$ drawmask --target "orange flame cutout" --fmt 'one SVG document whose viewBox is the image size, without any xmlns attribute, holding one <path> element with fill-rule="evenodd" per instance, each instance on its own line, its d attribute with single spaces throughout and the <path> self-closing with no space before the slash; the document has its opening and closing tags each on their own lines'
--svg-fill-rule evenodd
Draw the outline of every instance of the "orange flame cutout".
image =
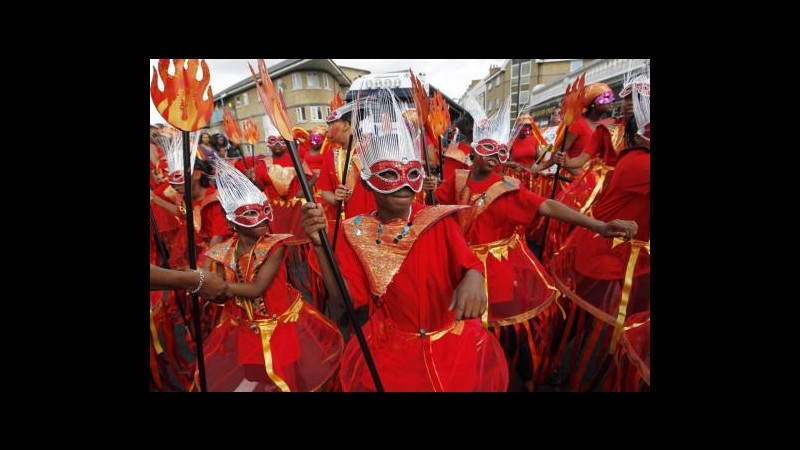
<svg viewBox="0 0 800 450">
<path fill-rule="evenodd" d="M 583 105 L 585 94 L 585 72 L 570 86 L 568 83 L 561 107 L 562 120 L 557 129 L 557 135 L 553 145 L 553 149 L 558 149 L 566 133 L 566 129 L 578 119 L 583 111 Z"/>
<path fill-rule="evenodd" d="M 423 130 L 428 119 L 429 109 L 429 101 L 427 93 L 422 84 L 410 68 L 409 71 L 412 84 L 412 93 L 416 108 L 419 128 Z"/>
<path fill-rule="evenodd" d="M 290 122 L 284 105 L 282 101 L 278 96 L 276 91 L 267 71 L 264 59 L 259 59 L 258 64 L 259 72 L 261 79 L 260 83 L 252 67 L 248 61 L 248 65 L 256 85 L 256 89 L 267 114 L 283 138 L 290 142 L 293 138 L 290 129 Z"/>
<path fill-rule="evenodd" d="M 304 129 L 300 127 L 293 127 L 292 130 L 293 138 L 302 142 L 306 142 L 308 141 L 310 136 L 307 130 Z"/>
<path fill-rule="evenodd" d="M 260 138 L 260 134 L 256 125 L 252 118 L 247 118 L 244 124 L 244 136 L 248 144 L 255 145 Z"/>
<path fill-rule="evenodd" d="M 329 105 L 330 106 L 330 110 L 333 111 L 344 105 L 344 103 L 341 97 L 340 93 L 337 92 L 332 100 Z"/>
<path fill-rule="evenodd" d="M 428 120 L 429 127 L 433 135 L 437 137 L 444 134 L 451 120 L 448 106 L 444 99 L 444 98 L 440 91 L 436 91 L 431 100 L 430 109 Z"/>
<path fill-rule="evenodd" d="M 223 108 L 223 121 L 225 132 L 228 136 L 229 140 L 234 144 L 239 144 L 242 140 L 242 132 L 236 119 L 228 108 Z"/>
<path fill-rule="evenodd" d="M 213 108 L 213 95 L 210 85 L 210 73 L 205 60 L 191 59 L 172 59 L 175 70 L 174 76 L 168 73 L 169 59 L 159 59 L 158 69 L 154 69 L 151 81 L 151 98 L 156 108 L 164 119 L 173 126 L 184 131 L 195 131 L 206 126 L 209 122 Z M 159 90 L 157 78 L 159 74 L 164 85 L 164 91 Z M 202 71 L 202 80 L 196 80 L 198 64 Z M 203 94 L 207 94 L 207 99 L 203 99 Z"/>
</svg>

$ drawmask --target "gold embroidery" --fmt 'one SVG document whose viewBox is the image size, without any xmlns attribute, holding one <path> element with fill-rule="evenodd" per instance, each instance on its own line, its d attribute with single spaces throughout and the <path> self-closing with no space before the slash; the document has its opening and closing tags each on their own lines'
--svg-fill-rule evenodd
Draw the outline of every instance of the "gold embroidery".
<svg viewBox="0 0 800 450">
<path fill-rule="evenodd" d="M 283 196 L 287 195 L 291 183 L 296 175 L 296 170 L 292 167 L 285 167 L 273 164 L 268 166 L 267 171 L 272 183 L 279 195 Z"/>
<path fill-rule="evenodd" d="M 485 211 L 492 202 L 505 193 L 519 190 L 520 180 L 507 176 L 491 185 L 483 194 L 470 195 L 471 193 L 470 189 L 467 185 L 467 180 L 469 175 L 469 171 L 464 169 L 455 170 L 455 188 L 457 195 L 456 201 L 461 205 L 472 205 L 475 207 L 468 210 L 460 211 L 457 215 L 457 220 L 465 235 L 468 233 L 470 227 L 481 213 Z"/>
<path fill-rule="evenodd" d="M 430 226 L 446 216 L 466 207 L 455 205 L 439 205 L 423 209 L 412 220 L 413 224 L 406 236 L 396 244 L 392 242 L 392 238 L 401 233 L 406 224 L 405 220 L 396 220 L 383 225 L 383 233 L 385 237 L 379 246 L 375 241 L 377 234 L 378 220 L 371 216 L 363 216 L 359 226 L 361 232 L 356 236 L 355 229 L 355 217 L 342 222 L 345 236 L 355 252 L 366 272 L 370 288 L 375 295 L 382 296 L 399 269 L 419 235 Z"/>
</svg>

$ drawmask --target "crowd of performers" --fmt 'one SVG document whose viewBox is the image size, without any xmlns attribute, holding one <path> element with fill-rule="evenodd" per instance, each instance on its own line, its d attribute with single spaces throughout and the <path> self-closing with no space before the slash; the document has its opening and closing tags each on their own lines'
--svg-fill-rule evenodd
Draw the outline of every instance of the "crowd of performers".
<svg viewBox="0 0 800 450">
<path fill-rule="evenodd" d="M 467 113 L 448 125 L 446 133 L 438 137 L 388 90 L 345 104 L 335 98 L 326 126 L 293 130 L 306 180 L 313 190 L 315 202 L 306 202 L 285 140 L 274 128 L 266 130 L 269 155 L 246 156 L 226 148 L 227 141 L 204 133 L 192 134 L 192 173 L 184 174 L 182 133 L 167 126 L 151 126 L 151 213 L 150 386 L 153 391 L 199 391 L 195 344 L 201 338 L 208 391 L 376 391 L 376 387 L 353 327 L 360 327 L 385 391 L 649 391 L 649 290 L 650 182 L 649 68 L 627 74 L 623 90 L 616 94 L 603 82 L 583 86 L 575 119 L 560 131 L 557 113 L 542 131 L 525 112 L 509 125 L 509 100 L 491 117 L 473 98 L 464 99 Z M 317 231 L 326 232 L 356 311 L 352 324 Z M 197 271 L 189 270 L 184 177 L 190 176 Z M 190 291 L 201 295 L 200 337 L 193 326 Z M 621 116 L 610 116 L 618 94 L 622 101 Z"/>
</svg>

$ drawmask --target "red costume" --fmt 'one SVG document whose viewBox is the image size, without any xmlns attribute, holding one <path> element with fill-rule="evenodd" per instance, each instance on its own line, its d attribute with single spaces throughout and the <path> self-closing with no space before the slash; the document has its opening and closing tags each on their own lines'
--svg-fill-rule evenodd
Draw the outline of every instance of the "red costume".
<svg viewBox="0 0 800 450">
<path fill-rule="evenodd" d="M 330 381 L 336 372 L 343 347 L 343 339 L 336 327 L 314 308 L 302 301 L 299 293 L 288 284 L 286 267 L 283 263 L 262 298 L 255 299 L 237 299 L 226 302 L 219 324 L 208 337 L 204 344 L 207 385 L 209 391 L 246 391 L 250 392 L 301 391 L 317 391 Z M 259 268 L 290 235 L 264 235 L 256 243 L 250 253 L 236 258 L 238 235 L 208 250 L 206 256 L 212 259 L 212 270 L 223 270 L 226 282 L 252 283 Z"/>
<path fill-rule="evenodd" d="M 505 391 L 508 383 L 508 373 L 502 349 L 496 339 L 481 327 L 480 319 L 454 321 L 454 311 L 448 311 L 454 290 L 468 269 L 483 271 L 482 264 L 469 249 L 455 221 L 448 215 L 463 207 L 441 206 L 429 207 L 414 203 L 408 223 L 399 219 L 381 225 L 373 215 L 359 215 L 343 222 L 344 238 L 336 249 L 337 260 L 356 307 L 370 305 L 371 316 L 362 328 L 384 387 L 388 391 Z M 357 340 L 351 339 L 342 356 L 341 381 L 344 391 L 375 391 L 374 387 Z M 400 235 L 408 225 L 407 234 L 395 243 L 394 238 Z M 382 241 L 376 245 L 376 236 Z"/>
<path fill-rule="evenodd" d="M 471 146 L 463 142 L 458 143 L 452 143 L 447 147 L 443 164 L 442 173 L 442 179 L 447 180 L 453 178 L 455 170 L 469 169 L 471 162 L 470 158 Z"/>
<path fill-rule="evenodd" d="M 348 170 L 346 187 L 354 192 L 343 206 L 344 219 L 370 212 L 376 208 L 374 197 L 372 193 L 365 189 L 360 180 L 359 175 L 361 168 L 361 162 L 357 155 L 353 154 L 350 161 L 350 166 Z M 341 148 L 324 154 L 322 169 L 316 186 L 321 191 L 335 192 L 337 186 L 341 184 L 339 173 L 341 166 L 343 170 L 345 159 L 345 152 Z M 325 211 L 329 221 L 329 232 L 333 233 L 333 225 L 336 219 L 336 206 L 327 204 Z"/>
<path fill-rule="evenodd" d="M 610 184 L 603 197 L 592 209 L 593 216 L 604 221 L 616 219 L 635 220 L 638 225 L 638 233 L 631 242 L 604 238 L 586 229 L 577 229 L 570 237 L 562 250 L 554 256 L 549 267 L 559 289 L 572 300 L 567 330 L 577 319 L 575 355 L 582 355 L 580 361 L 572 361 L 569 365 L 573 369 L 570 382 L 573 390 L 592 389 L 606 374 L 607 365 L 594 364 L 596 372 L 587 374 L 594 348 L 599 345 L 601 357 L 616 350 L 627 315 L 650 309 L 650 259 L 649 255 L 650 223 L 650 151 L 643 147 L 635 147 L 622 151 Z M 566 345 L 566 332 L 561 345 Z"/>
<path fill-rule="evenodd" d="M 436 190 L 436 200 L 443 204 L 471 205 L 473 208 L 457 212 L 457 218 L 468 244 L 482 262 L 486 272 L 487 294 L 489 304 L 487 321 L 505 347 L 512 368 L 521 363 L 517 368 L 525 382 L 537 381 L 544 368 L 550 364 L 546 360 L 558 316 L 557 291 L 545 269 L 527 247 L 524 237 L 524 229 L 530 225 L 538 214 L 538 209 L 545 198 L 519 187 L 519 180 L 493 173 L 483 181 L 474 181 L 469 178 L 470 171 L 458 170 L 453 179 L 447 180 Z M 527 346 L 527 352 L 519 351 Z"/>
<path fill-rule="evenodd" d="M 645 311 L 633 315 L 627 318 L 621 340 L 615 355 L 617 366 L 615 376 L 609 378 L 608 389 L 617 392 L 625 392 L 650 391 L 650 311 Z"/>
</svg>

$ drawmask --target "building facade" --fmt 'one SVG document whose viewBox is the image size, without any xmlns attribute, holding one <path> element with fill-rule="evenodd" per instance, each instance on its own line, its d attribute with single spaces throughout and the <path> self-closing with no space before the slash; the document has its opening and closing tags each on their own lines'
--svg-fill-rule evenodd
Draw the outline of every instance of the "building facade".
<svg viewBox="0 0 800 450">
<path fill-rule="evenodd" d="M 519 114 L 519 104 L 524 111 L 532 95 L 540 89 L 552 83 L 560 80 L 566 75 L 594 61 L 590 59 L 509 59 L 499 66 L 490 66 L 489 75 L 483 79 L 481 83 L 473 83 L 467 91 L 477 99 L 482 99 L 484 108 L 489 116 L 498 111 L 507 97 L 511 95 L 511 107 L 509 119 L 512 125 Z"/>
<path fill-rule="evenodd" d="M 356 77 L 370 73 L 364 70 L 340 67 L 330 59 L 287 59 L 269 67 L 268 71 L 277 91 L 282 94 L 290 121 L 293 126 L 310 129 L 317 125 L 325 125 L 325 119 L 330 112 L 329 104 L 337 93 L 344 96 L 352 82 L 351 76 Z M 261 103 L 252 77 L 248 77 L 214 95 L 215 107 L 209 129 L 210 133 L 224 133 L 224 127 L 222 122 L 223 106 L 231 111 L 243 127 L 244 121 L 249 118 L 253 119 L 259 130 L 260 138 L 255 147 L 256 154 L 267 153 L 265 123 L 269 120 Z"/>
</svg>

